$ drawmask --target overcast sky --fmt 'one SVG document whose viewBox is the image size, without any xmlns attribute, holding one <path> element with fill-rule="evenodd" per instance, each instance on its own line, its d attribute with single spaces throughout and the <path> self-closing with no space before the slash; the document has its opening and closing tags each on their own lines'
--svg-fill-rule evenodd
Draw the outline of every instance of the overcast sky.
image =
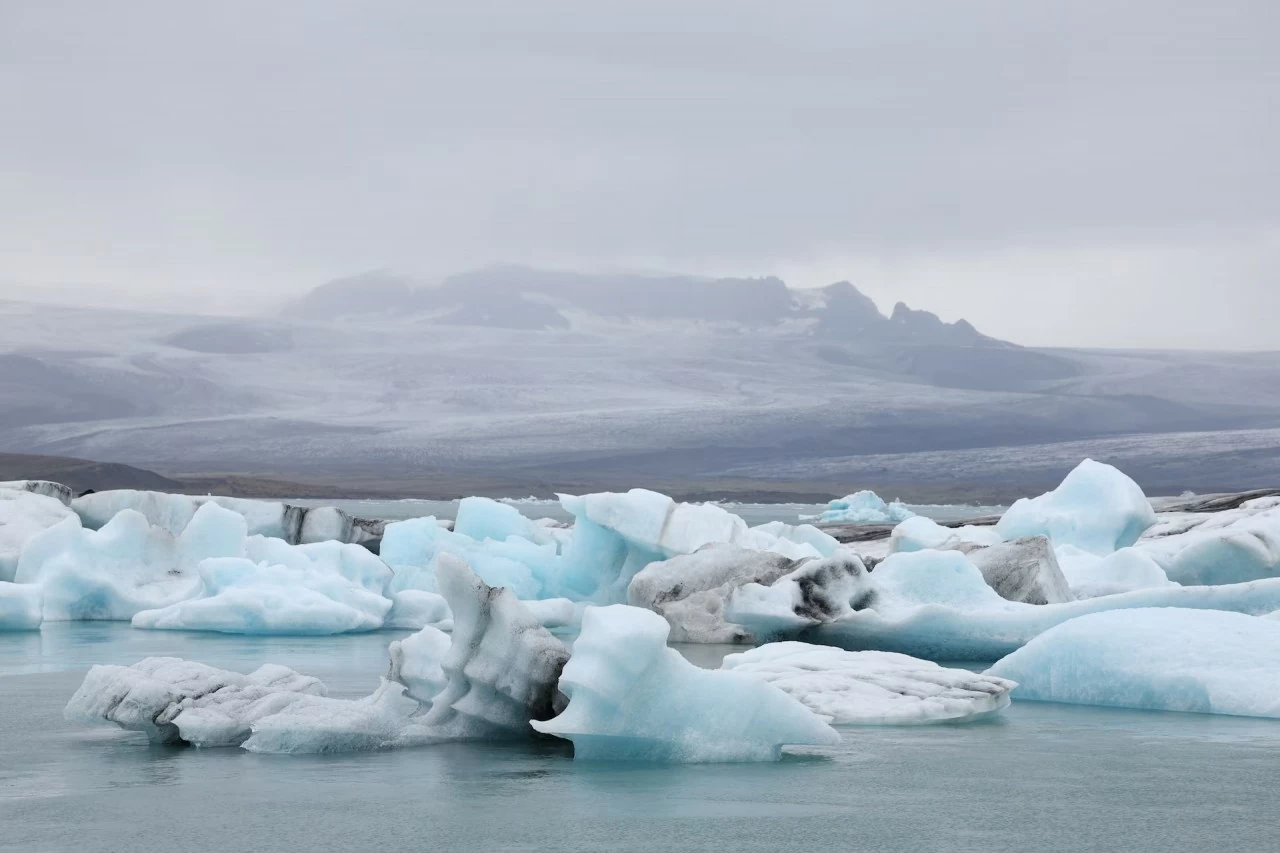
<svg viewBox="0 0 1280 853">
<path fill-rule="evenodd" d="M 899 299 L 1026 344 L 1280 348 L 1280 3 L 1270 0 L 1007 2 L 606 2 L 376 2 L 0 0 L 0 297 L 70 298 L 221 312 L 256 311 L 331 278 L 372 268 L 397 269 L 427 280 L 489 262 L 782 276 L 797 286 L 851 279 L 886 308 Z"/>
</svg>

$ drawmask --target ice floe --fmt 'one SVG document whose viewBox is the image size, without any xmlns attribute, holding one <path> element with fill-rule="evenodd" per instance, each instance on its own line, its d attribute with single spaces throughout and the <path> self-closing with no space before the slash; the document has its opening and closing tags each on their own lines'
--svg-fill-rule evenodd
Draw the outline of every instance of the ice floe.
<svg viewBox="0 0 1280 853">
<path fill-rule="evenodd" d="M 757 677 L 785 692 L 834 724 L 904 724 L 965 721 L 985 717 L 1008 706 L 1014 681 L 947 667 L 901 654 L 869 651 L 853 652 L 798 642 L 772 643 L 724 658 L 721 668 Z"/>
<path fill-rule="evenodd" d="M 1280 717 L 1280 622 L 1234 613 L 1199 610 L 1161 608 L 1103 612 L 1071 620 L 1041 634 L 988 670 L 989 674 L 1018 681 L 1015 699 L 1243 716 Z"/>
</svg>

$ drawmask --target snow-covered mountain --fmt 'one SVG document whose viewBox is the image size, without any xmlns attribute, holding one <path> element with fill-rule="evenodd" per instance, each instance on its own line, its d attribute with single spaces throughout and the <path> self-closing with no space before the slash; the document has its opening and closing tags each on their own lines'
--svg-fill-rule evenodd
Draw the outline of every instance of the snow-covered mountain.
<svg viewBox="0 0 1280 853">
<path fill-rule="evenodd" d="M 284 316 L 322 321 L 354 316 L 413 315 L 443 324 L 536 330 L 570 329 L 590 319 L 634 323 L 679 322 L 748 330 L 804 328 L 820 337 L 967 346 L 1011 346 L 981 334 L 965 320 L 945 324 L 934 314 L 898 303 L 889 317 L 882 314 L 873 301 L 846 280 L 821 289 L 793 290 L 777 277 L 713 279 L 679 275 L 593 274 L 544 270 L 512 265 L 501 265 L 451 276 L 435 286 L 421 286 L 402 276 L 376 271 L 328 282 L 287 307 Z"/>
<path fill-rule="evenodd" d="M 862 486 L 920 501 L 1014 494 L 1053 484 L 1085 454 L 1119 463 L 1153 493 L 1272 485 L 1280 476 L 1280 354 L 1040 350 L 988 339 L 963 320 L 952 325 L 901 305 L 887 317 L 849 283 L 796 292 L 775 279 L 705 281 L 684 277 L 566 275 L 502 267 L 454 277 L 435 288 L 421 288 L 384 274 L 328 284 L 276 317 L 230 319 L 0 303 L 0 452 L 49 454 L 139 465 L 167 475 L 236 472 L 436 494 L 478 491 L 507 493 L 648 485 L 680 491 L 846 493 Z"/>
</svg>

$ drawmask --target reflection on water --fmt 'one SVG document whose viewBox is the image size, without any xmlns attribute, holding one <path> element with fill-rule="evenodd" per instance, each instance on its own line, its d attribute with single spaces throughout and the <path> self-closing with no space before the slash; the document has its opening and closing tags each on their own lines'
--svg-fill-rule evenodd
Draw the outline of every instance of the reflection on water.
<svg viewBox="0 0 1280 853">
<path fill-rule="evenodd" d="M 322 756 L 258 756 L 238 750 L 150 747 L 141 735 L 67 723 L 60 711 L 91 662 L 130 663 L 149 654 L 173 654 L 245 671 L 269 660 L 320 676 L 347 696 L 369 691 L 385 666 L 385 645 L 403 632 L 329 638 L 263 638 L 134 631 L 125 626 L 71 624 L 28 635 L 0 635 L 0 740 L 0 851 L 310 851 L 319 850 L 542 851 L 1020 851 L 1272 851 L 1276 849 L 1275 791 L 1280 789 L 1280 722 L 1017 703 L 1000 717 L 969 725 L 847 729 L 838 748 L 797 750 L 777 764 L 678 766 L 574 762 L 565 743 L 450 744 L 405 751 Z M 732 648 L 698 650 L 706 666 Z"/>
</svg>

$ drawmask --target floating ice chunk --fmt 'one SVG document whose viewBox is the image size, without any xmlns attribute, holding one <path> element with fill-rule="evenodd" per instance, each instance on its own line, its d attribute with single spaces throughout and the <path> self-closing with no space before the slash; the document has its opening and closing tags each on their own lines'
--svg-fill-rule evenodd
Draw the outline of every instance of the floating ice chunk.
<svg viewBox="0 0 1280 853">
<path fill-rule="evenodd" d="M 1251 501 L 1238 510 L 1227 511 L 1193 519 L 1194 525 L 1184 532 L 1140 541 L 1137 547 L 1150 556 L 1163 568 L 1169 580 L 1188 585 L 1233 583 L 1280 576 L 1280 508 L 1269 506 L 1269 502 Z"/>
<path fill-rule="evenodd" d="M 1164 608 L 1100 613 L 1071 620 L 1042 634 L 989 669 L 987 673 L 1018 681 L 1018 699 L 1162 710 L 1280 718 L 1280 623 L 1235 613 Z"/>
<path fill-rule="evenodd" d="M 453 625 L 452 614 L 444 597 L 436 593 L 414 590 L 406 590 L 401 592 L 393 593 L 391 597 L 393 605 L 384 622 L 384 627 L 417 630 L 428 626 L 446 631 L 451 630 Z"/>
<path fill-rule="evenodd" d="M 739 517 L 714 504 L 678 503 L 666 495 L 642 489 L 634 489 L 626 493 L 599 493 L 579 496 L 560 495 L 563 507 L 580 521 L 585 519 L 620 536 L 631 546 L 659 558 L 692 553 L 705 545 L 713 543 L 731 543 L 761 550 L 772 550 L 794 558 L 821 555 L 821 550 L 806 540 L 816 536 L 822 542 L 835 540 L 815 529 L 798 534 L 798 540 L 779 535 L 779 528 L 766 525 L 752 529 Z"/>
<path fill-rule="evenodd" d="M 788 575 L 769 587 L 746 585 L 731 597 L 725 616 L 761 638 L 792 638 L 807 629 L 806 639 L 853 650 L 884 650 L 935 660 L 994 660 L 1012 652 L 1035 636 L 1067 620 L 1094 612 L 1143 607 L 1176 607 L 1262 614 L 1280 607 L 1280 578 L 1216 587 L 1162 587 L 1058 604 L 1033 605 L 1001 599 L 964 554 L 954 551 L 922 551 L 890 556 L 865 577 L 832 573 L 800 582 Z M 804 602 L 820 599 L 825 606 L 810 606 Z M 803 574 L 810 564 L 793 574 Z"/>
<path fill-rule="evenodd" d="M 480 497 L 469 497 L 460 501 L 452 531 L 478 541 L 487 539 L 502 542 L 513 536 L 535 542 L 546 542 L 552 539 L 546 528 L 521 514 L 514 506 L 491 499 Z"/>
<path fill-rule="evenodd" d="M 40 480 L 18 480 L 0 482 L 0 489 L 6 489 L 32 493 L 54 499 L 68 508 L 74 496 L 73 491 L 66 485 L 52 481 Z"/>
<path fill-rule="evenodd" d="M 790 525 L 780 521 L 772 521 L 748 529 L 748 538 L 738 544 L 750 548 L 788 555 L 795 559 L 801 559 L 807 556 L 830 556 L 842 547 L 839 541 L 829 534 L 810 524 Z M 813 548 L 813 554 L 800 553 L 805 545 Z"/>
<path fill-rule="evenodd" d="M 1145 530 L 1155 523 L 1156 517 L 1146 496 L 1134 481 L 1112 466 L 1086 459 L 1070 472 L 1057 488 L 1036 498 L 1019 500 L 1009 508 L 996 526 L 997 531 L 1005 540 L 1034 535 L 1047 535 L 1055 547 L 1071 545 L 1101 556 L 1134 544 Z"/>
<path fill-rule="evenodd" d="M 176 658 L 152 657 L 129 666 L 93 666 L 63 712 L 68 720 L 89 723 L 110 722 L 128 730 L 144 732 L 153 743 L 187 742 L 209 746 L 235 746 L 249 737 L 251 722 L 304 697 L 324 696 L 325 688 L 321 682 L 280 666 L 267 664 L 248 676 Z"/>
<path fill-rule="evenodd" d="M 247 751 L 260 753 L 309 754 L 376 750 L 429 743 L 435 739 L 416 724 L 421 705 L 407 696 L 403 685 L 383 679 L 378 689 L 370 696 L 354 700 L 314 697 L 287 705 L 274 713 L 259 718 L 252 724 L 252 734 L 242 745 Z"/>
<path fill-rule="evenodd" d="M 898 501 L 887 503 L 873 491 L 862 490 L 839 499 L 831 500 L 827 509 L 818 516 L 802 517 L 802 520 L 833 524 L 882 524 L 897 523 L 913 517 L 915 513 L 904 504 Z"/>
<path fill-rule="evenodd" d="M 805 562 L 793 571 L 768 584 L 748 583 L 732 590 L 723 616 L 727 621 L 742 625 L 749 634 L 760 639 L 791 635 L 813 625 L 840 620 L 871 603 L 874 593 L 866 567 L 857 555 L 843 550 L 832 557 Z"/>
<path fill-rule="evenodd" d="M 0 582 L 12 582 L 15 578 L 20 554 L 24 545 L 38 534 L 74 515 L 63 503 L 55 498 L 24 489 L 7 488 L 0 484 Z M 26 485 L 28 481 L 18 481 L 22 485 Z"/>
<path fill-rule="evenodd" d="M 542 626 L 547 629 L 572 627 L 579 624 L 584 606 L 580 603 L 564 598 L 546 599 L 522 601 L 521 603 Z"/>
<path fill-rule="evenodd" d="M 194 565 L 224 544 L 216 538 L 199 535 L 199 526 L 191 537 L 176 540 L 163 529 L 151 526 L 143 515 L 126 509 L 99 530 L 85 530 L 77 516 L 71 516 L 31 539 L 23 549 L 15 576 L 19 582 L 39 584 L 43 590 L 45 620 L 127 620 L 141 610 L 167 606 L 193 595 L 200 586 Z"/>
<path fill-rule="evenodd" d="M 388 648 L 390 663 L 388 679 L 405 686 L 407 695 L 429 707 L 433 699 L 447 685 L 447 678 L 442 668 L 442 664 L 451 646 L 450 636 L 433 627 L 427 627 L 408 637 L 391 643 Z"/>
<path fill-rule="evenodd" d="M 724 606 L 734 590 L 748 583 L 768 585 L 796 569 L 800 562 L 773 552 L 751 550 L 730 544 L 712 544 L 704 547 L 696 552 L 649 564 L 633 578 L 628 588 L 627 601 L 630 605 L 649 609 L 662 615 L 671 626 L 670 638 L 673 642 L 732 643 L 750 642 L 752 637 L 745 627 L 724 620 Z"/>
<path fill-rule="evenodd" d="M 297 530 L 301 520 L 301 511 L 281 503 L 237 498 L 181 495 L 150 491 L 128 490 L 108 490 L 82 496 L 72 501 L 72 508 L 80 515 L 85 527 L 96 530 L 104 526 L 120 512 L 126 509 L 141 513 L 152 525 L 163 528 L 173 536 L 181 534 L 202 505 L 213 502 L 244 517 L 250 534 L 271 536 L 297 543 Z"/>
<path fill-rule="evenodd" d="M 967 552 L 970 561 L 978 568 L 986 582 L 1004 599 L 1034 604 L 1062 603 L 1073 600 L 1074 596 L 1047 538 L 1043 536 L 1031 536 L 982 548 L 976 548 Z"/>
<path fill-rule="evenodd" d="M 38 629 L 43 621 L 42 590 L 37 584 L 17 584 L 0 580 L 0 631 L 31 630 Z"/>
<path fill-rule="evenodd" d="M 758 677 L 787 693 L 834 724 L 903 724 L 969 720 L 993 714 L 1007 706 L 1014 682 L 965 670 L 944 668 L 936 664 L 900 654 L 873 651 L 851 652 L 799 642 L 771 643 L 743 653 L 728 655 L 720 668 Z"/>
<path fill-rule="evenodd" d="M 132 617 L 133 627 L 164 630 L 196 630 L 243 634 L 323 635 L 380 629 L 393 602 L 355 583 L 339 573 L 320 566 L 300 568 L 256 562 L 243 558 L 221 558 L 202 561 L 197 569 L 201 586 L 198 594 L 162 608 L 142 610 Z"/>
<path fill-rule="evenodd" d="M 508 589 L 489 587 L 461 560 L 446 553 L 439 558 L 436 571 L 440 589 L 455 616 L 451 646 L 441 665 L 448 684 L 436 697 L 421 723 L 438 737 L 452 739 L 477 739 L 526 736 L 532 734 L 529 721 L 550 719 L 563 704 L 556 685 L 569 654 L 562 643 L 549 633 Z"/>
<path fill-rule="evenodd" d="M 489 540 L 480 541 L 442 527 L 433 516 L 388 524 L 385 529 L 380 550 L 381 559 L 396 572 L 388 588 L 393 592 L 415 589 L 437 593 L 436 568 L 439 556 L 448 554 L 465 561 L 487 583 L 511 589 L 518 597 L 530 599 L 543 597 L 545 579 L 553 575 L 558 553 L 553 543 L 537 543 L 516 537 L 501 542 Z"/>
<path fill-rule="evenodd" d="M 918 516 L 902 522 L 895 527 L 890 537 L 889 553 L 904 553 L 925 550 L 965 550 L 972 547 L 986 547 L 996 545 L 1004 540 L 994 527 L 968 525 L 956 528 L 946 527 L 924 516 Z"/>
<path fill-rule="evenodd" d="M 772 686 L 744 674 L 698 669 L 665 644 L 670 626 L 656 613 L 623 605 L 586 609 L 581 633 L 559 684 L 571 702 L 555 719 L 532 722 L 536 730 L 568 739 L 574 742 L 575 759 L 647 760 L 684 762 L 777 760 L 784 744 L 829 745 L 839 742 L 839 734 L 801 704 Z"/>
<path fill-rule="evenodd" d="M 1144 552 L 1134 547 L 1124 548 L 1104 557 L 1100 557 L 1067 544 L 1056 549 L 1058 562 L 1076 598 L 1091 598 L 1143 589 L 1174 586 L 1158 563 Z"/>
</svg>

